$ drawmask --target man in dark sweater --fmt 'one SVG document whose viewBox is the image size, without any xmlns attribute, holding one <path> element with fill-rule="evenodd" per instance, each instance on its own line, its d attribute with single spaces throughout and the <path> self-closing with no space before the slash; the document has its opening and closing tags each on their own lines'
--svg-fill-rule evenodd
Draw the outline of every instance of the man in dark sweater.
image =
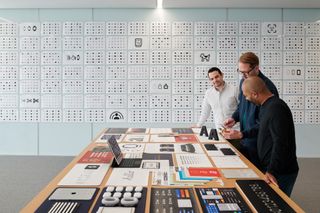
<svg viewBox="0 0 320 213">
<path fill-rule="evenodd" d="M 223 136 L 227 139 L 241 139 L 239 146 L 239 151 L 246 157 L 254 164 L 259 168 L 259 162 L 257 154 L 257 138 L 259 127 L 259 107 L 252 103 L 247 100 L 246 99 L 241 89 L 244 80 L 249 77 L 253 76 L 257 76 L 263 80 L 269 89 L 274 95 L 278 97 L 278 93 L 277 89 L 270 79 L 263 75 L 259 68 L 259 59 L 254 53 L 250 52 L 245 52 L 239 59 L 239 64 L 238 73 L 244 75 L 240 82 L 239 104 L 238 105 L 237 110 L 233 113 L 232 117 L 227 119 L 224 123 L 225 127 L 231 128 L 236 124 L 234 123 L 240 122 L 240 131 L 231 129 L 222 132 Z"/>
<path fill-rule="evenodd" d="M 247 100 L 261 107 L 259 116 L 260 124 L 258 135 L 257 146 L 258 155 L 260 162 L 260 168 L 265 174 L 265 178 L 268 183 L 272 182 L 280 187 L 281 190 L 290 196 L 296 179 L 298 174 L 299 167 L 297 161 L 296 153 L 295 132 L 293 118 L 290 109 L 285 102 L 271 93 L 262 79 L 258 77 L 249 77 L 243 82 L 242 87 L 243 94 Z"/>
</svg>

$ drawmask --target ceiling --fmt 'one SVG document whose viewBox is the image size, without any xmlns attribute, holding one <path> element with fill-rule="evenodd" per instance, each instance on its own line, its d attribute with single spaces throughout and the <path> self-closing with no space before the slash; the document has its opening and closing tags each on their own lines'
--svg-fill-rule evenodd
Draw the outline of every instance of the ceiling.
<svg viewBox="0 0 320 213">
<path fill-rule="evenodd" d="M 163 7 L 166 8 L 320 8 L 320 0 L 163 0 Z"/>
<path fill-rule="evenodd" d="M 320 8 L 320 0 L 163 0 L 163 8 Z M 0 8 L 157 8 L 157 0 L 50 0 L 52 1 L 44 0 L 0 0 Z"/>
</svg>

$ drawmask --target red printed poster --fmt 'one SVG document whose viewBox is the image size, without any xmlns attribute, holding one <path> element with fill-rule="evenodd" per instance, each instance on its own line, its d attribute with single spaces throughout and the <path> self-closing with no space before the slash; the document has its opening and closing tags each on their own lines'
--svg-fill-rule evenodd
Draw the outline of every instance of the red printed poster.
<svg viewBox="0 0 320 213">
<path fill-rule="evenodd" d="M 99 152 L 87 151 L 81 158 L 78 162 L 79 163 L 110 163 L 113 157 L 112 153 L 110 152 Z"/>
<path fill-rule="evenodd" d="M 188 167 L 188 171 L 191 177 L 192 176 L 199 176 L 204 177 L 202 176 L 215 177 L 220 177 L 220 174 L 216 168 L 194 168 L 190 167 L 189 169 Z"/>
<path fill-rule="evenodd" d="M 195 136 L 193 135 L 177 135 L 179 136 L 175 136 L 175 141 L 178 142 L 190 142 L 188 143 L 193 142 L 197 142 L 197 140 Z"/>
</svg>

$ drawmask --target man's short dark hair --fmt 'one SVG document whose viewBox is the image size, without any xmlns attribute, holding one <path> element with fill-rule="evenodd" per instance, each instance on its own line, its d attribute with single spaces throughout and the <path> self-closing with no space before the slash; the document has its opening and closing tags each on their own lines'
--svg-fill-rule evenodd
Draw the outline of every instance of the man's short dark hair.
<svg viewBox="0 0 320 213">
<path fill-rule="evenodd" d="M 221 75 L 222 75 L 222 74 L 221 70 L 217 67 L 213 67 L 208 70 L 208 74 L 213 72 L 216 71 Z"/>
</svg>

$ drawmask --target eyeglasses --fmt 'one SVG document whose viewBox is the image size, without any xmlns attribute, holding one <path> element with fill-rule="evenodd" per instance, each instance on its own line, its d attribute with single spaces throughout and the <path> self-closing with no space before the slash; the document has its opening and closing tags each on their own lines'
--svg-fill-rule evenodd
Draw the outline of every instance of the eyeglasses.
<svg viewBox="0 0 320 213">
<path fill-rule="evenodd" d="M 248 71 L 247 72 L 241 71 L 240 71 L 238 67 L 237 71 L 239 73 L 244 74 L 248 74 L 256 68 L 256 66 L 254 67 Z"/>
</svg>

